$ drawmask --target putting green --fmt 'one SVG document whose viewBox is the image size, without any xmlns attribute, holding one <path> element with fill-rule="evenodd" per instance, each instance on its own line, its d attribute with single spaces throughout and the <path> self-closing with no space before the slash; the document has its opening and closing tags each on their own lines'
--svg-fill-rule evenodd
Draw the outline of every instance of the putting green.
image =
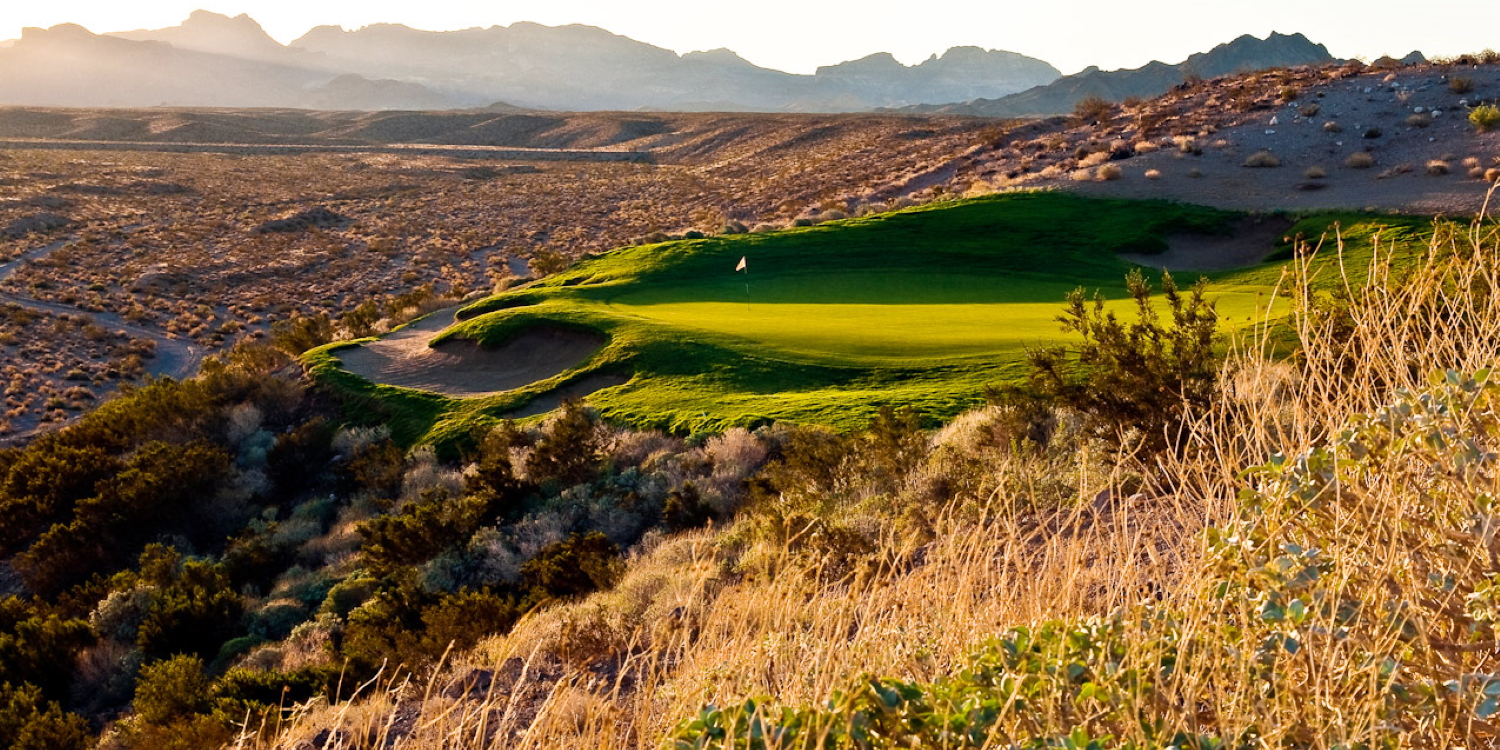
<svg viewBox="0 0 1500 750">
<path fill-rule="evenodd" d="M 1133 267 L 1118 254 L 1159 252 L 1173 233 L 1227 233 L 1240 215 L 1175 203 L 1086 199 L 1063 193 L 1020 193 L 947 203 L 767 234 L 729 236 L 625 248 L 584 261 L 544 281 L 471 304 L 436 340 L 457 337 L 495 346 L 538 324 L 603 332 L 610 343 L 557 377 L 489 397 L 460 399 L 369 383 L 340 369 L 332 347 L 308 353 L 309 368 L 324 381 L 376 398 L 410 440 L 440 440 L 467 433 L 472 423 L 518 413 L 590 383 L 608 383 L 589 399 L 607 418 L 634 425 L 691 433 L 776 420 L 823 423 L 842 428 L 862 427 L 882 405 L 910 405 L 941 419 L 978 404 L 986 387 L 1024 376 L 1024 349 L 1066 341 L 1057 324 L 1068 292 L 1079 287 L 1100 292 L 1128 317 L 1124 275 Z M 1210 293 L 1226 331 L 1266 319 L 1266 304 L 1283 276 L 1282 263 L 1209 274 Z M 1328 215 L 1305 218 L 1293 231 L 1314 238 L 1341 221 L 1348 255 L 1368 254 L 1367 237 L 1379 228 L 1389 241 L 1404 231 L 1417 238 L 1430 222 L 1408 218 Z M 1183 273 L 1184 287 L 1198 277 Z"/>
</svg>

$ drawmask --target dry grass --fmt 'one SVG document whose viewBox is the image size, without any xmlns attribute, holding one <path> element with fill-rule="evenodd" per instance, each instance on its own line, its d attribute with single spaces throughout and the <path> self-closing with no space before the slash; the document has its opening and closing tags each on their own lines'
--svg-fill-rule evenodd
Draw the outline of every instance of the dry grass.
<svg viewBox="0 0 1500 750">
<path fill-rule="evenodd" d="M 1375 163 L 1374 156 L 1367 152 L 1356 152 L 1349 155 L 1344 161 L 1344 167 L 1352 169 L 1367 169 L 1372 167 Z"/>
<path fill-rule="evenodd" d="M 1254 168 L 1272 168 L 1280 166 L 1280 159 L 1275 155 L 1269 151 L 1260 151 L 1251 155 L 1244 161 L 1242 166 Z"/>
<path fill-rule="evenodd" d="M 276 746 L 287 747 L 328 727 L 335 737 L 389 738 L 400 748 L 546 747 L 655 748 L 673 725 L 707 703 L 729 706 L 757 693 L 786 705 L 820 704 L 867 673 L 925 682 L 963 670 L 975 645 L 1008 628 L 1058 618 L 1074 621 L 1116 612 L 1170 611 L 1187 650 L 1153 694 L 1120 698 L 1164 725 L 1234 737 L 1255 728 L 1267 744 L 1327 749 L 1379 739 L 1421 747 L 1475 746 L 1494 739 L 1495 727 L 1473 719 L 1471 699 L 1439 690 L 1421 719 L 1392 718 L 1388 692 L 1370 690 L 1388 653 L 1399 658 L 1401 679 L 1421 686 L 1496 671 L 1494 632 L 1465 613 L 1465 596 L 1482 589 L 1500 545 L 1493 533 L 1473 531 L 1469 520 L 1500 485 L 1492 464 L 1435 475 L 1446 454 L 1427 447 L 1418 419 L 1413 438 L 1368 461 L 1338 464 L 1342 493 L 1310 508 L 1305 501 L 1279 502 L 1302 463 L 1256 481 L 1243 472 L 1275 455 L 1305 455 L 1402 392 L 1429 389 L 1430 372 L 1478 372 L 1500 358 L 1500 261 L 1492 226 L 1471 231 L 1442 229 L 1415 264 L 1393 264 L 1393 248 L 1382 246 L 1368 269 L 1345 268 L 1334 279 L 1356 303 L 1330 316 L 1325 293 L 1311 294 L 1312 266 L 1299 262 L 1283 287 L 1304 354 L 1294 363 L 1270 355 L 1278 337 L 1263 333 L 1234 342 L 1221 396 L 1194 420 L 1183 450 L 1150 462 L 1088 450 L 1050 458 L 1001 450 L 983 463 L 972 486 L 952 486 L 897 521 L 880 522 L 879 497 L 839 512 L 845 522 L 879 523 L 878 544 L 851 567 L 818 551 L 816 523 L 771 537 L 752 535 L 749 520 L 666 539 L 638 556 L 616 590 L 529 615 L 515 630 L 460 658 L 427 686 L 373 694 L 369 703 L 304 708 Z M 1334 621 L 1337 610 L 1307 606 L 1294 625 L 1264 617 L 1265 568 L 1240 568 L 1293 542 L 1317 546 L 1330 565 L 1318 580 L 1317 595 L 1406 604 L 1402 628 L 1387 617 Z M 1166 654 L 1156 618 L 1117 620 L 1122 669 L 1148 669 Z M 1008 745 L 1025 726 L 1065 735 L 1081 718 L 1043 694 L 1024 715 L 1002 720 L 986 745 Z M 979 457 L 966 437 L 984 418 L 974 414 L 935 437 L 928 469 Z M 1472 403 L 1483 412 L 1431 412 L 1441 429 L 1484 424 L 1476 440 L 1500 429 L 1499 395 Z M 1244 543 L 1205 547 L 1199 531 L 1209 524 L 1240 536 Z M 451 685 L 464 676 L 494 677 L 489 687 L 465 697 Z M 1145 743 L 1140 723 L 1090 727 Z M 1455 641 L 1461 621 L 1480 628 L 1472 647 Z M 1274 651 L 1231 647 L 1230 631 L 1249 644 L 1276 643 Z M 1220 581 L 1232 582 L 1231 597 L 1206 595 Z M 1361 428 L 1374 435 L 1398 422 L 1387 419 Z M 1408 400 L 1415 415 L 1439 402 Z M 1441 393 L 1471 393 L 1455 379 Z M 1340 253 L 1336 237 L 1317 252 Z M 1260 490 L 1248 500 L 1239 496 L 1248 483 Z M 1453 581 L 1434 595 L 1429 580 Z M 1280 648 L 1290 631 L 1299 648 Z M 1127 498 L 1122 483 L 1144 488 Z"/>
</svg>

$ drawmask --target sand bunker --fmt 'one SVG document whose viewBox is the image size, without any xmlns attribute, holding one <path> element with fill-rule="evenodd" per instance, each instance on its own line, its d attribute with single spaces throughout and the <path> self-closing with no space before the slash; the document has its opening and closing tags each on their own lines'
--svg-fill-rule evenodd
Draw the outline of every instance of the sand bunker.
<svg viewBox="0 0 1500 750">
<path fill-rule="evenodd" d="M 1175 234 L 1167 238 L 1168 250 L 1157 254 L 1120 254 L 1123 259 L 1143 266 L 1170 271 L 1220 271 L 1246 267 L 1260 263 L 1277 248 L 1293 224 L 1291 220 L 1281 217 L 1246 217 L 1236 222 L 1231 235 Z"/>
<path fill-rule="evenodd" d="M 433 392 L 455 397 L 475 397 L 511 390 L 553 377 L 580 365 L 608 342 L 602 334 L 551 326 L 531 327 L 498 347 L 485 347 L 470 341 L 450 340 L 433 347 L 427 345 L 433 334 L 447 325 L 449 317 L 439 313 L 378 341 L 335 352 L 336 356 L 347 370 L 373 382 Z"/>
</svg>

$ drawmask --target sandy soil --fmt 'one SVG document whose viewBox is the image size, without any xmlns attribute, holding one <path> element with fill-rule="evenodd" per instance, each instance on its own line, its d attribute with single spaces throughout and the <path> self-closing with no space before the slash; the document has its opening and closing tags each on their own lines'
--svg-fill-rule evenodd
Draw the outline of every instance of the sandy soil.
<svg viewBox="0 0 1500 750">
<path fill-rule="evenodd" d="M 428 343 L 435 334 L 452 323 L 452 310 L 435 313 L 380 340 L 337 352 L 337 357 L 347 370 L 374 382 L 428 391 L 456 397 L 473 397 L 507 391 L 556 376 L 583 363 L 608 341 L 603 335 L 555 327 L 540 327 L 525 331 L 499 347 L 484 347 L 469 341 L 448 341 L 433 347 Z"/>
<path fill-rule="evenodd" d="M 1472 214 L 1484 207 L 1489 185 L 1469 172 L 1500 167 L 1500 130 L 1479 134 L 1468 121 L 1471 105 L 1500 100 L 1500 65 L 1446 66 L 1426 65 L 1385 71 L 1367 71 L 1341 78 L 1304 71 L 1294 101 L 1278 101 L 1273 93 L 1248 112 L 1234 104 L 1251 86 L 1274 93 L 1278 86 L 1265 75 L 1258 81 L 1225 80 L 1190 92 L 1149 102 L 1140 110 L 1117 115 L 1111 127 L 1080 126 L 1054 133 L 1068 149 L 1092 142 L 1142 142 L 1131 123 L 1148 114 L 1165 118 L 1148 141 L 1161 150 L 1110 161 L 1122 171 L 1119 180 L 1097 180 L 1098 162 L 1088 168 L 1017 175 L 1001 184 L 1017 187 L 1048 187 L 1117 198 L 1161 198 L 1250 211 L 1305 210 L 1312 208 L 1352 208 L 1356 210 L 1397 210 L 1423 214 Z M 1281 166 L 1250 168 L 1244 160 L 1263 149 L 1275 154 Z M 1349 168 L 1345 160 L 1360 150 L 1375 158 L 1371 168 Z M 1453 77 L 1472 81 L 1472 90 L 1458 94 L 1448 86 Z M 1014 157 L 997 156 L 996 169 L 1014 168 Z M 1431 175 L 1427 165 L 1441 161 L 1447 172 Z M 1322 168 L 1323 178 L 1309 173 Z"/>
<path fill-rule="evenodd" d="M 1121 254 L 1122 259 L 1148 267 L 1172 271 L 1216 271 L 1233 269 L 1258 264 L 1274 251 L 1294 222 L 1282 216 L 1251 216 L 1238 221 L 1229 236 L 1198 234 L 1175 234 L 1167 238 L 1168 250 L 1157 254 Z"/>
<path fill-rule="evenodd" d="M 1500 130 L 1477 134 L 1467 120 L 1468 105 L 1500 99 L 1500 64 L 1452 67 L 1424 66 L 1366 73 L 1302 88 L 1297 99 L 1266 110 L 1194 117 L 1222 123 L 1198 131 L 1185 151 L 1182 136 L 1152 138 L 1162 150 L 1112 162 L 1123 171 L 1118 180 L 1079 180 L 1079 172 L 1026 182 L 1030 186 L 1055 187 L 1098 196 L 1169 199 L 1240 210 L 1385 209 L 1434 215 L 1473 214 L 1483 206 L 1489 185 L 1467 174 L 1476 162 L 1483 169 L 1500 167 Z M 1243 166 L 1247 158 L 1263 149 L 1277 156 L 1281 166 L 1259 169 Z M 1345 159 L 1357 152 L 1367 152 L 1376 160 L 1373 167 L 1361 169 L 1345 167 Z M 1447 84 L 1454 76 L 1473 80 L 1473 91 L 1455 94 Z M 1447 164 L 1447 174 L 1430 175 L 1427 166 L 1436 160 Z M 1322 169 L 1326 176 L 1319 178 L 1307 175 L 1310 168 Z M 1318 109 L 1311 117 L 1301 114 L 1312 104 Z M 1427 126 L 1408 121 L 1413 119 L 1432 118 Z M 1371 128 L 1380 130 L 1379 137 L 1365 137 Z M 1186 105 L 1202 108 L 1206 102 L 1193 100 Z M 1145 177 L 1152 169 L 1159 173 L 1157 180 Z M 1217 94 L 1227 102 L 1229 92 Z"/>
</svg>

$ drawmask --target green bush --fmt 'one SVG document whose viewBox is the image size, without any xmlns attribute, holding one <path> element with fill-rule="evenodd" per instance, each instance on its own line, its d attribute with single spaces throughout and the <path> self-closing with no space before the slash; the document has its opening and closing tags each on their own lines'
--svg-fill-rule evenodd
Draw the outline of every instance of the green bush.
<svg viewBox="0 0 1500 750">
<path fill-rule="evenodd" d="M 595 531 L 582 534 L 573 534 L 566 539 L 543 547 L 533 559 L 525 563 L 520 570 L 525 585 L 534 591 L 542 592 L 544 596 L 557 597 L 577 596 L 610 587 L 618 577 L 620 570 L 620 552 L 617 546 L 601 533 Z"/>
<path fill-rule="evenodd" d="M 1116 446 L 1126 443 L 1128 432 L 1138 433 L 1134 439 L 1147 452 L 1160 451 L 1174 444 L 1181 433 L 1184 411 L 1206 406 L 1215 388 L 1221 356 L 1215 351 L 1217 315 L 1212 304 L 1205 297 L 1206 281 L 1202 280 L 1184 297 L 1170 274 L 1163 274 L 1161 285 L 1170 316 L 1164 321 L 1151 300 L 1151 287 L 1137 269 L 1127 275 L 1127 285 L 1135 304 L 1136 320 L 1127 324 L 1105 308 L 1105 299 L 1098 294 L 1089 302 L 1081 288 L 1069 294 L 1067 310 L 1059 319 L 1065 332 L 1078 334 L 1083 340 L 1073 352 L 1061 347 L 1033 350 L 1026 355 L 1032 369 L 1029 384 L 1032 396 L 1080 412 L 1094 435 Z"/>
<path fill-rule="evenodd" d="M 363 538 L 362 549 L 371 570 L 377 575 L 385 575 L 402 567 L 425 563 L 447 549 L 465 541 L 480 527 L 494 518 L 494 510 L 486 498 L 476 495 L 454 498 L 441 488 L 424 491 L 419 500 L 408 505 L 399 513 L 374 518 L 358 527 Z"/>
<path fill-rule="evenodd" d="M 670 492 L 665 500 L 662 516 L 662 523 L 669 531 L 681 531 L 703 526 L 711 517 L 711 510 L 703 501 L 695 485 L 691 482 L 686 482 L 680 487 Z"/>
<path fill-rule="evenodd" d="M 216 655 L 225 641 L 236 635 L 243 606 L 240 596 L 231 586 L 227 576 L 219 566 L 197 560 L 184 563 L 171 582 L 156 591 L 137 635 L 137 645 L 149 656 L 164 656 L 170 654 L 188 654 L 211 658 Z"/>
<path fill-rule="evenodd" d="M 197 657 L 183 654 L 150 664 L 142 668 L 132 705 L 137 716 L 143 721 L 154 724 L 165 724 L 174 719 L 205 712 L 211 707 L 210 689 L 212 682 L 205 674 L 203 661 Z"/>
<path fill-rule="evenodd" d="M 1488 132 L 1500 126 L 1500 106 L 1493 104 L 1475 106 L 1469 113 L 1469 122 L 1480 133 Z"/>
<path fill-rule="evenodd" d="M 74 654 L 95 641 L 88 622 L 77 619 L 66 619 L 53 614 L 36 612 L 14 599 L 8 599 L 6 619 L 13 619 L 8 623 L 0 621 L 0 668 L 0 682 L 16 686 L 27 684 L 36 685 L 48 699 L 59 700 L 67 696 L 73 680 L 73 670 L 58 666 L 72 664 Z"/>
<path fill-rule="evenodd" d="M 84 750 L 92 746 L 92 739 L 87 723 L 82 717 L 63 711 L 56 702 L 46 701 L 39 689 L 28 684 L 18 687 L 0 683 L 0 746 L 14 750 Z"/>
<path fill-rule="evenodd" d="M 594 421 L 582 403 L 571 399 L 563 404 L 557 417 L 551 421 L 531 452 L 526 465 L 527 475 L 536 483 L 554 482 L 565 487 L 589 482 L 597 473 L 598 456 L 602 447 Z"/>
</svg>

